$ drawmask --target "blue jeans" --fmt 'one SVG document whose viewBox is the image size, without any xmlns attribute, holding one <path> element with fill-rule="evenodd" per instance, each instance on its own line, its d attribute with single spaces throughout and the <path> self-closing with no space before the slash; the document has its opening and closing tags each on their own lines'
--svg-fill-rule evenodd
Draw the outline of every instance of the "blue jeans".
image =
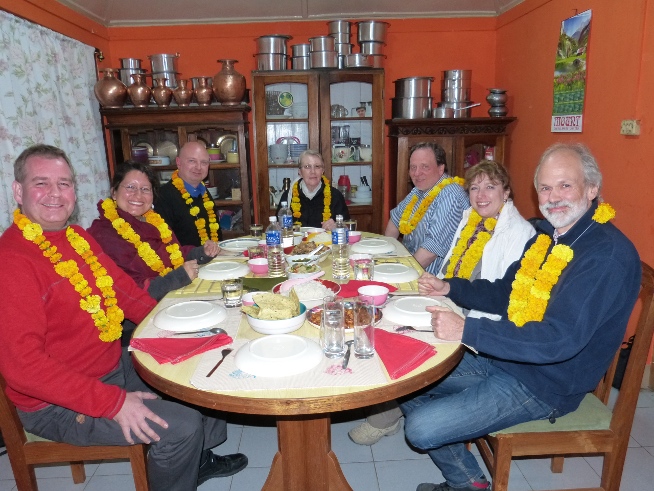
<svg viewBox="0 0 654 491">
<path fill-rule="evenodd" d="M 520 382 L 511 375 L 493 365 L 490 359 L 467 352 L 451 374 L 425 392 L 401 404 L 401 409 L 405 416 L 405 432 L 407 440 L 416 448 L 426 451 L 441 471 L 448 484 L 453 487 L 465 487 L 481 478 L 483 473 L 473 454 L 466 449 L 463 442 L 527 421 L 548 418 L 557 413 L 547 404 L 539 400 Z"/>
</svg>

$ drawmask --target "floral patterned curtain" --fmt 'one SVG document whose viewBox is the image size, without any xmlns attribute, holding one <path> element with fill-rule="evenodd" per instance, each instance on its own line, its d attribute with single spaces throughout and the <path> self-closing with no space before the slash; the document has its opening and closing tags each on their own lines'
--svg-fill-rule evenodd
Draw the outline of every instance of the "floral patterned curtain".
<svg viewBox="0 0 654 491">
<path fill-rule="evenodd" d="M 16 206 L 11 189 L 14 159 L 26 148 L 37 143 L 45 143 L 59 147 L 67 153 L 75 170 L 78 202 L 75 222 L 87 228 L 97 215 L 96 202 L 109 195 L 109 183 L 100 116 L 93 90 L 96 79 L 94 48 L 0 10 L 0 232 L 7 228 L 13 220 L 12 213 Z"/>
</svg>

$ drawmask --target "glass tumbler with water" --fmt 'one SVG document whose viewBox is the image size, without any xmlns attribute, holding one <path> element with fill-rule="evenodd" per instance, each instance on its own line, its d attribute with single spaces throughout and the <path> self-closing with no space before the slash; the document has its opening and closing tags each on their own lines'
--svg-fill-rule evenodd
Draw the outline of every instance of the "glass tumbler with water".
<svg viewBox="0 0 654 491">
<path fill-rule="evenodd" d="M 344 310 L 344 305 L 341 297 L 333 296 L 328 296 L 323 298 L 323 310 L 321 316 L 320 341 L 323 351 L 328 358 L 338 358 L 343 356 L 345 351 Z"/>
<path fill-rule="evenodd" d="M 222 282 L 221 287 L 224 303 L 226 308 L 239 307 L 242 305 L 243 286 L 243 280 L 239 278 L 237 279 L 227 279 Z"/>
<path fill-rule="evenodd" d="M 375 351 L 374 334 L 374 323 L 377 309 L 371 296 L 359 296 L 357 301 L 353 302 L 354 308 L 354 354 L 356 358 L 366 359 L 374 356 Z"/>
</svg>

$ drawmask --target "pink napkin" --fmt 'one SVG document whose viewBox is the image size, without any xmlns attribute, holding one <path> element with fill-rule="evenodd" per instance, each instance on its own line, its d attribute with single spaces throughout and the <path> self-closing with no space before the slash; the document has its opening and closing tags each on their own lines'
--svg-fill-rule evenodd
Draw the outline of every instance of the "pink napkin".
<svg viewBox="0 0 654 491">
<path fill-rule="evenodd" d="M 233 339 L 229 336 L 225 334 L 220 334 L 215 336 L 194 338 L 136 338 L 131 340 L 130 346 L 138 350 L 149 354 L 160 364 L 167 363 L 176 364 L 196 355 L 232 343 Z"/>
<path fill-rule="evenodd" d="M 359 296 L 358 289 L 363 286 L 372 285 L 382 286 L 388 288 L 389 292 L 393 292 L 397 290 L 397 288 L 389 284 L 383 282 L 360 280 L 350 280 L 349 282 L 341 285 L 341 289 L 338 296 L 347 297 L 354 297 Z"/>
<path fill-rule="evenodd" d="M 397 379 L 410 372 L 421 365 L 427 360 L 436 354 L 434 346 L 416 339 L 406 336 L 389 332 L 382 329 L 375 328 L 375 349 L 386 368 L 389 375 L 393 380 Z"/>
</svg>

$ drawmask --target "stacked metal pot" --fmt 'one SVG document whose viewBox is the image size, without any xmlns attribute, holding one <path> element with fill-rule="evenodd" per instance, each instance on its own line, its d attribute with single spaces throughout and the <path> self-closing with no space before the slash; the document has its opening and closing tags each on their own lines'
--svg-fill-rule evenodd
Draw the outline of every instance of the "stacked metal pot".
<svg viewBox="0 0 654 491">
<path fill-rule="evenodd" d="M 471 108 L 480 105 L 479 103 L 475 104 L 470 100 L 471 90 L 471 70 L 466 70 L 456 69 L 456 70 L 444 70 L 441 81 L 441 102 L 439 102 L 433 112 L 433 117 L 448 118 L 469 118 L 471 113 Z"/>
<path fill-rule="evenodd" d="M 173 88 L 177 88 L 177 77 L 179 73 L 177 69 L 177 58 L 179 58 L 179 53 L 173 54 L 160 54 L 148 55 L 151 65 L 151 71 L 153 82 L 158 86 L 161 84 Z M 166 79 L 165 82 L 160 79 Z"/>
<path fill-rule="evenodd" d="M 431 117 L 432 104 L 431 89 L 431 82 L 433 82 L 433 77 L 409 77 L 399 79 L 394 81 L 395 87 L 395 97 L 391 99 L 392 103 L 392 118 L 413 119 L 427 118 Z"/>
<path fill-rule="evenodd" d="M 338 54 L 335 50 L 335 38 L 331 36 L 317 36 L 309 38 L 311 66 L 313 68 L 338 68 Z"/>
<path fill-rule="evenodd" d="M 384 48 L 386 45 L 387 30 L 390 23 L 373 20 L 368 20 L 366 21 L 361 21 L 357 23 L 357 39 L 361 54 L 366 56 L 368 61 L 369 65 L 376 68 L 380 68 L 384 66 L 384 61 L 386 57 L 383 53 Z"/>
<path fill-rule="evenodd" d="M 350 40 L 351 36 L 351 23 L 346 20 L 335 20 L 327 23 L 329 31 L 329 36 L 334 38 L 334 46 L 337 53 L 337 62 L 338 68 L 344 68 L 345 66 L 346 57 L 352 54 L 352 44 Z"/>
<path fill-rule="evenodd" d="M 297 70 L 307 70 L 311 68 L 311 59 L 310 55 L 311 49 L 311 45 L 308 43 L 303 43 L 301 44 L 296 44 L 291 46 L 292 52 L 291 65 L 292 63 L 292 69 Z"/>
<path fill-rule="evenodd" d="M 120 79 L 127 87 L 133 83 L 133 79 L 131 75 L 136 74 L 144 74 L 148 71 L 141 67 L 142 60 L 135 58 L 120 58 L 121 67 L 119 70 L 120 75 Z"/>
<path fill-rule="evenodd" d="M 256 39 L 258 51 L 255 55 L 257 66 L 257 70 L 286 70 L 288 57 L 287 52 L 287 41 L 293 36 L 279 34 L 263 35 Z"/>
</svg>

